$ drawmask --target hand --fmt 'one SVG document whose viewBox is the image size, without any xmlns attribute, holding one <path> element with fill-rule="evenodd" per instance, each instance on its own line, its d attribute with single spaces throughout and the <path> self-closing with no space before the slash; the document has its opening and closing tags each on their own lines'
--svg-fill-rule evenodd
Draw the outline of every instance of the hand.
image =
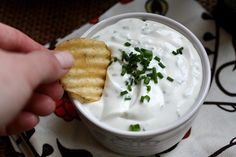
<svg viewBox="0 0 236 157">
<path fill-rule="evenodd" d="M 0 135 L 6 135 L 13 134 L 33 128 L 39 121 L 39 116 L 44 116 L 53 112 L 55 108 L 55 100 L 59 99 L 63 94 L 63 90 L 57 79 L 61 78 L 69 69 L 73 63 L 73 58 L 69 53 L 63 52 L 51 52 L 19 31 L 6 25 L 0 23 Z"/>
</svg>

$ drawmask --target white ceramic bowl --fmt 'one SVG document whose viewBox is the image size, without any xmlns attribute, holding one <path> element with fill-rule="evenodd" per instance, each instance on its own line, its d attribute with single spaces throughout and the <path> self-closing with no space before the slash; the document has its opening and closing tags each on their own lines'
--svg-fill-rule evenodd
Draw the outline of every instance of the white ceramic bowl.
<svg viewBox="0 0 236 157">
<path fill-rule="evenodd" d="M 73 101 L 78 110 L 81 118 L 88 128 L 93 136 L 102 144 L 106 147 L 113 151 L 121 154 L 139 156 L 149 155 L 162 152 L 170 148 L 179 142 L 180 142 L 186 132 L 190 129 L 191 125 L 199 110 L 207 94 L 210 82 L 210 67 L 208 57 L 202 45 L 198 39 L 185 27 L 179 23 L 169 18 L 154 14 L 144 13 L 128 13 L 112 17 L 104 20 L 95 25 L 82 35 L 82 37 L 90 38 L 97 32 L 104 28 L 117 22 L 122 19 L 127 18 L 138 18 L 142 19 L 155 21 L 166 25 L 174 29 L 184 35 L 193 45 L 197 51 L 201 59 L 202 65 L 203 74 L 203 78 L 201 88 L 198 96 L 195 102 L 186 114 L 171 124 L 164 127 L 149 131 L 141 132 L 131 132 L 119 130 L 111 127 L 99 121 L 93 117 L 86 114 L 82 106 L 78 101 Z"/>
</svg>

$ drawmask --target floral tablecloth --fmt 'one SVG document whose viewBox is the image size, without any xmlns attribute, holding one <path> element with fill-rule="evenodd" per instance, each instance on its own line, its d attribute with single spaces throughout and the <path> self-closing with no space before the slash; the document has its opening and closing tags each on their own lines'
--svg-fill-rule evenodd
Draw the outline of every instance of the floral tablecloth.
<svg viewBox="0 0 236 157">
<path fill-rule="evenodd" d="M 69 38 L 83 34 L 90 27 L 100 21 L 110 16 L 128 12 L 148 12 L 157 13 L 172 18 L 181 23 L 191 30 L 200 40 L 206 49 L 211 63 L 212 75 L 210 92 L 190 130 L 186 134 L 182 141 L 163 153 L 150 156 L 153 157 L 203 157 L 207 156 L 214 157 L 236 157 L 236 64 L 236 40 L 219 26 L 212 16 L 205 11 L 195 0 L 161 0 L 157 1 L 153 0 L 121 0 L 101 16 L 90 20 L 87 24 L 83 26 L 79 29 L 74 31 L 64 38 Z M 57 102 L 57 107 L 55 113 L 47 117 L 40 118 L 40 123 L 34 129 L 11 137 L 16 153 L 20 157 L 44 157 L 48 156 L 53 157 L 76 157 L 80 156 L 85 157 L 118 157 L 122 156 L 108 150 L 95 141 L 79 118 L 79 116 L 71 103 L 65 96 L 61 100 Z M 53 48 L 57 42 L 62 39 L 58 39 L 49 43 L 46 47 Z"/>
</svg>

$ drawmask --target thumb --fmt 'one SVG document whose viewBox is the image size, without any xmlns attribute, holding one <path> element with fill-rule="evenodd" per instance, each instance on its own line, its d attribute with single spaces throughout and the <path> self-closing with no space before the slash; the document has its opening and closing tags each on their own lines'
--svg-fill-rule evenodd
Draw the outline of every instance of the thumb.
<svg viewBox="0 0 236 157">
<path fill-rule="evenodd" d="M 50 83 L 55 81 L 62 77 L 71 67 L 73 64 L 74 60 L 71 54 L 67 52 L 54 52 L 56 53 L 50 52 L 43 52 L 36 51 L 38 52 L 33 52 L 25 55 L 27 56 L 24 58 L 25 62 L 25 68 L 24 66 L 25 72 L 25 76 L 27 76 L 32 88 L 36 88 L 37 86 L 41 84 Z"/>
</svg>

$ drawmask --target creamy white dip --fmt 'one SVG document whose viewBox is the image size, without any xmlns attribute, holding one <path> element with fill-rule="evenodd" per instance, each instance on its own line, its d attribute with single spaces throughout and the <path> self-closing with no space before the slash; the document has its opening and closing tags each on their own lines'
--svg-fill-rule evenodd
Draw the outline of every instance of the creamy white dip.
<svg viewBox="0 0 236 157">
<path fill-rule="evenodd" d="M 131 77 L 127 74 L 121 77 L 122 65 L 119 61 L 114 62 L 108 67 L 106 83 L 102 97 L 99 101 L 92 103 L 82 105 L 84 109 L 89 116 L 93 116 L 98 120 L 112 127 L 119 129 L 128 131 L 131 124 L 138 124 L 141 126 L 141 130 L 153 130 L 169 124 L 184 115 L 193 104 L 197 97 L 201 86 L 202 78 L 202 67 L 200 57 L 195 49 L 188 39 L 178 32 L 168 26 L 152 21 L 145 21 L 133 18 L 129 18 L 120 21 L 101 30 L 94 35 L 93 38 L 104 41 L 112 51 L 112 56 L 121 59 L 122 55 L 121 51 L 137 53 L 134 49 L 134 47 L 143 48 L 152 51 L 153 57 L 158 56 L 165 67 L 166 68 L 161 68 L 155 59 L 151 60 L 149 67 L 155 67 L 157 71 L 161 73 L 164 77 L 163 79 L 159 79 L 157 84 L 152 81 L 148 84 L 152 87 L 149 93 L 143 81 L 141 83 L 132 86 L 132 91 L 129 91 L 127 95 L 131 97 L 131 100 L 126 100 L 119 94 L 127 89 L 126 81 Z M 140 96 L 148 95 L 150 97 L 150 101 L 140 102 Z M 181 47 L 183 47 L 183 54 L 174 55 L 172 52 Z M 126 41 L 130 43 L 130 46 L 125 46 Z M 173 81 L 166 79 L 170 75 Z"/>
</svg>

